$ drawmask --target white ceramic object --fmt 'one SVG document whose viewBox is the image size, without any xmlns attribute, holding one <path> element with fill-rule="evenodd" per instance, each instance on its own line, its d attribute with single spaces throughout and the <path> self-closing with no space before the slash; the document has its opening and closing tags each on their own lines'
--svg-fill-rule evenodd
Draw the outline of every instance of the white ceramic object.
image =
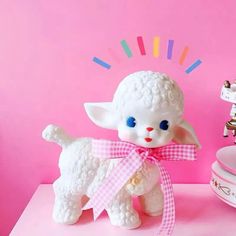
<svg viewBox="0 0 236 236">
<path fill-rule="evenodd" d="M 230 131 L 232 132 L 233 136 L 236 136 L 236 86 L 235 82 L 232 84 L 231 85 L 229 81 L 225 81 L 223 87 L 222 85 L 221 94 L 221 99 L 228 102 L 233 103 L 231 109 L 230 113 L 231 119 L 225 123 L 223 134 L 224 137 L 228 137 Z M 234 143 L 236 144 L 236 137 Z"/>
<path fill-rule="evenodd" d="M 234 175 L 236 175 L 236 146 L 230 146 L 222 148 L 216 153 L 217 160 L 221 167 L 228 172 L 229 172 Z"/>
<path fill-rule="evenodd" d="M 99 126 L 110 129 L 114 129 L 118 131 L 118 135 L 121 140 L 133 143 L 139 146 L 151 148 L 163 146 L 171 142 L 200 145 L 193 129 L 182 117 L 183 111 L 183 96 L 182 92 L 175 82 L 170 79 L 167 75 L 156 72 L 148 71 L 140 71 L 126 77 L 119 85 L 117 89 L 112 102 L 106 103 L 86 103 L 85 108 L 88 115 L 93 122 Z M 93 194 L 104 179 L 110 173 L 118 160 L 101 160 L 91 155 L 91 138 L 72 138 L 68 135 L 60 128 L 50 124 L 43 132 L 43 136 L 47 141 L 56 142 L 62 147 L 59 163 L 61 175 L 53 184 L 55 195 L 55 203 L 53 213 L 53 217 L 56 222 L 70 224 L 75 223 L 79 218 L 82 212 L 81 198 L 85 195 L 89 197 Z M 106 210 L 113 225 L 129 228 L 135 228 L 139 226 L 141 222 L 138 214 L 132 205 L 131 199 L 132 195 L 139 196 L 144 212 L 150 215 L 158 215 L 162 213 L 163 205 L 163 197 L 161 187 L 159 181 L 159 171 L 157 167 L 146 161 L 143 165 L 126 184 L 107 207 Z"/>
<path fill-rule="evenodd" d="M 213 190 L 219 198 L 225 202 L 226 203 L 234 207 L 236 207 L 236 147 L 234 146 L 230 146 L 222 148 L 217 152 L 216 157 L 217 155 L 217 161 L 213 163 L 212 168 L 212 178 L 210 183 Z"/>
<path fill-rule="evenodd" d="M 226 88 L 223 84 L 221 91 L 221 99 L 222 99 L 228 102 L 236 104 L 236 84 L 233 84 L 229 87 L 231 88 Z"/>
</svg>

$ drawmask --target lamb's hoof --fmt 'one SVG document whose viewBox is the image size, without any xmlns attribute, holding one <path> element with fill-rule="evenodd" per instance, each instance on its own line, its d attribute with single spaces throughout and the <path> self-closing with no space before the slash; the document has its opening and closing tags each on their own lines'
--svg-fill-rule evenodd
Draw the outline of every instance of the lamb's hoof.
<svg viewBox="0 0 236 236">
<path fill-rule="evenodd" d="M 228 137 L 228 135 L 223 135 L 223 137 Z"/>
<path fill-rule="evenodd" d="M 126 229 L 134 229 L 138 228 L 141 224 L 141 221 L 140 218 L 137 222 L 129 224 L 122 226 L 120 226 Z"/>
<path fill-rule="evenodd" d="M 78 220 L 82 212 L 80 209 L 62 208 L 57 208 L 59 209 L 54 209 L 53 214 L 53 219 L 56 223 L 63 224 L 75 224 Z"/>
<path fill-rule="evenodd" d="M 134 214 L 126 213 L 126 216 L 124 217 L 118 215 L 114 217 L 115 216 L 111 217 L 110 216 L 110 220 L 112 225 L 121 227 L 127 229 L 133 229 L 137 228 L 141 225 L 141 221 L 138 215 L 139 214 Z"/>
<path fill-rule="evenodd" d="M 145 212 L 146 215 L 151 216 L 158 216 L 162 215 L 163 211 L 163 209 L 160 209 L 160 210 L 152 212 Z"/>
</svg>

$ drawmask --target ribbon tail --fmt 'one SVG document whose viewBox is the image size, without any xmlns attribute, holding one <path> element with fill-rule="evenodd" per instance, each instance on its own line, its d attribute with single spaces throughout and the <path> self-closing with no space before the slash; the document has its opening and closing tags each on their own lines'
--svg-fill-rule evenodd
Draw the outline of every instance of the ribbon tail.
<svg viewBox="0 0 236 236">
<path fill-rule="evenodd" d="M 87 202 L 86 204 L 83 208 L 83 210 L 85 210 L 93 208 L 93 204 L 92 201 Z M 102 213 L 103 209 L 102 210 L 101 212 L 97 211 L 95 213 L 94 209 L 92 209 L 93 213 L 93 219 L 94 221 L 98 218 L 101 213 Z"/>
<path fill-rule="evenodd" d="M 175 221 L 175 205 L 174 198 L 173 189 L 170 176 L 166 169 L 162 166 L 160 162 L 156 161 L 156 165 L 159 167 L 162 185 L 164 197 L 164 207 L 162 220 L 161 225 L 158 230 L 157 236 L 158 235 L 159 236 L 163 235 L 164 236 L 168 236 L 172 235 L 174 229 Z"/>
<path fill-rule="evenodd" d="M 135 151 L 132 151 L 127 158 L 125 158 L 118 162 L 118 163 L 111 172 L 111 173 L 102 183 L 95 192 L 87 203 L 82 209 L 86 209 L 93 208 L 94 218 L 94 220 L 96 220 L 102 212 L 105 209 L 115 196 L 139 168 L 142 164 L 144 160 Z"/>
<path fill-rule="evenodd" d="M 115 195 L 120 190 L 114 185 L 115 183 L 111 180 L 115 178 L 116 178 L 114 174 L 112 174 L 106 178 L 102 184 L 96 191 L 87 203 L 83 208 L 83 210 L 93 208 L 93 215 L 94 221 L 97 219 L 106 207 L 109 204 L 113 197 L 107 190 L 108 188 L 112 190 Z"/>
<path fill-rule="evenodd" d="M 83 210 L 91 209 L 92 207 L 93 215 L 93 219 L 94 221 L 98 218 L 101 213 L 102 213 L 103 209 L 102 210 L 101 212 L 97 211 L 99 212 L 95 212 L 93 208 L 93 202 L 92 201 L 88 201 L 84 207 L 83 206 Z"/>
</svg>

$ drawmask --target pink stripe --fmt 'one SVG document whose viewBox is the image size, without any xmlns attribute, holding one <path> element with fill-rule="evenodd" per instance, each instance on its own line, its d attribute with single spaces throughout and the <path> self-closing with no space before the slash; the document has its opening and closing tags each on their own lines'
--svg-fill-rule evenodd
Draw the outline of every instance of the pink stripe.
<svg viewBox="0 0 236 236">
<path fill-rule="evenodd" d="M 146 53 L 143 40 L 142 36 L 138 36 L 137 39 L 138 44 L 140 51 L 141 55 L 146 55 Z"/>
<path fill-rule="evenodd" d="M 114 60 L 115 61 L 118 63 L 120 63 L 121 60 L 117 54 L 113 49 L 109 48 L 108 49 L 109 53 L 112 57 Z"/>
</svg>

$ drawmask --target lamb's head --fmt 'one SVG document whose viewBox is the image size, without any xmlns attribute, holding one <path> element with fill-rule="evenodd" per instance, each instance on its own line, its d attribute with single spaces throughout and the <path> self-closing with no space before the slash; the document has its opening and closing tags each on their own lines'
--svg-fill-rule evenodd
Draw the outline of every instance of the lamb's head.
<svg viewBox="0 0 236 236">
<path fill-rule="evenodd" d="M 111 103 L 86 103 L 85 107 L 88 115 L 93 122 L 98 125 L 105 128 L 116 129 L 121 140 L 133 143 L 139 146 L 152 148 L 162 146 L 167 144 L 172 140 L 178 143 L 191 143 L 199 146 L 197 138 L 192 128 L 187 122 L 182 119 L 183 109 L 183 93 L 176 83 L 167 76 L 167 75 L 156 72 L 148 71 L 140 71 L 129 75 L 121 81 Z"/>
</svg>

